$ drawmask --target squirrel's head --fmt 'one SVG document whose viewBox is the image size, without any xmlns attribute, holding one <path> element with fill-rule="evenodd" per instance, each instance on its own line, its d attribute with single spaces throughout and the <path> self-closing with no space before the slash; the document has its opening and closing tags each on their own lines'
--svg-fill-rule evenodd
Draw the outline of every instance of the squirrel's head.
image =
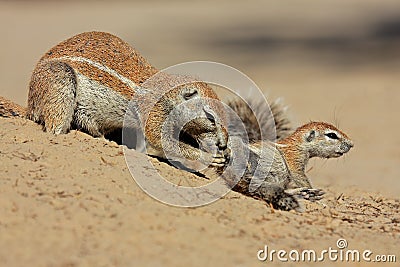
<svg viewBox="0 0 400 267">
<path fill-rule="evenodd" d="M 194 82 L 196 83 L 187 84 L 176 88 L 176 92 L 171 92 L 176 94 L 170 106 L 177 110 L 179 116 L 176 116 L 176 124 L 180 125 L 181 122 L 185 122 L 181 130 L 185 134 L 195 139 L 200 146 L 204 143 L 205 136 L 207 136 L 207 143 L 215 145 L 220 150 L 226 149 L 228 136 L 225 125 L 225 117 L 224 110 L 218 97 L 212 89 L 207 84 L 200 82 Z"/>
<path fill-rule="evenodd" d="M 296 130 L 292 135 L 287 138 L 287 142 L 301 146 L 301 150 L 306 150 L 309 154 L 309 158 L 315 157 L 328 158 L 332 158 L 339 157 L 348 152 L 354 145 L 351 139 L 343 132 L 338 129 L 334 126 L 330 124 L 322 122 L 311 122 L 296 129 Z"/>
<path fill-rule="evenodd" d="M 205 143 L 221 151 L 226 150 L 228 136 L 225 125 L 225 121 L 224 110 L 218 97 L 211 87 L 205 83 L 193 80 L 193 78 L 182 76 L 173 76 L 169 75 L 167 80 L 161 81 L 164 87 L 173 89 L 162 95 L 157 102 L 154 107 L 150 110 L 146 125 L 146 137 L 152 141 L 152 144 L 157 144 L 161 148 L 162 146 L 160 142 L 162 138 L 179 140 L 189 146 L 202 149 Z M 162 129 L 157 125 L 163 125 Z"/>
</svg>

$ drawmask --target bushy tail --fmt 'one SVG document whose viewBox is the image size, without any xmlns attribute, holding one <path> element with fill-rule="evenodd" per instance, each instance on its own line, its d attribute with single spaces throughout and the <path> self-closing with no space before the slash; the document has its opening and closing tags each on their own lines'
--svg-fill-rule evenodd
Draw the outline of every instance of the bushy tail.
<svg viewBox="0 0 400 267">
<path fill-rule="evenodd" d="M 262 140 L 267 140 L 274 141 L 282 139 L 288 136 L 293 130 L 286 113 L 286 109 L 278 100 L 269 105 L 263 101 L 255 100 L 246 100 L 247 103 L 241 99 L 237 98 L 228 102 L 228 106 L 237 114 L 243 123 L 247 133 L 250 142 Z M 236 136 L 244 137 L 245 133 L 240 132 L 241 127 L 233 123 L 229 125 L 229 132 Z M 229 120 L 234 122 L 238 120 Z"/>
<path fill-rule="evenodd" d="M 26 108 L 23 107 L 11 101 L 0 96 L 0 117 L 25 117 L 26 113 Z"/>
</svg>

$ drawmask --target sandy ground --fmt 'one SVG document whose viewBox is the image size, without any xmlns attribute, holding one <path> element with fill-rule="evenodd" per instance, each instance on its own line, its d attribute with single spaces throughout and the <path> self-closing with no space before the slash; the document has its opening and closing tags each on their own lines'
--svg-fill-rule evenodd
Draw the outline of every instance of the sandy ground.
<svg viewBox="0 0 400 267">
<path fill-rule="evenodd" d="M 319 251 L 332 247 L 336 250 L 336 239 L 345 238 L 351 249 L 370 249 L 376 254 L 397 254 L 400 236 L 400 200 L 358 190 L 344 190 L 340 184 L 329 187 L 326 199 L 318 204 L 307 204 L 305 213 L 275 211 L 262 202 L 232 192 L 213 204 L 198 208 L 178 208 L 165 205 L 149 197 L 136 185 L 127 168 L 121 147 L 114 143 L 97 139 L 76 131 L 66 135 L 56 137 L 42 132 L 38 125 L 22 119 L 0 119 L 2 177 L 0 189 L 0 237 L 0 259 L 3 266 L 186 266 L 226 265 L 245 266 L 257 265 L 257 251 L 267 245 L 272 249 L 300 250 L 311 249 Z M 152 159 L 162 176 L 174 176 L 176 180 L 187 180 L 193 185 L 200 185 L 203 179 Z M 148 157 L 137 153 L 137 168 L 141 168 Z"/>
<path fill-rule="evenodd" d="M 327 4 L 320 1 L 306 1 L 295 4 L 262 1 L 236 2 L 207 2 L 188 3 L 184 1 L 124 2 L 49 2 L 1 1 L 0 6 L 0 81 L 0 95 L 26 106 L 27 86 L 35 62 L 51 46 L 76 33 L 89 30 L 108 31 L 120 36 L 136 47 L 159 69 L 190 60 L 210 60 L 225 63 L 242 71 L 255 81 L 270 100 L 283 97 L 295 126 L 310 120 L 322 120 L 337 124 L 355 140 L 355 148 L 344 158 L 326 161 L 312 160 L 308 173 L 316 187 L 325 189 L 328 193 L 320 204 L 306 203 L 305 213 L 275 211 L 262 202 L 231 192 L 215 203 L 199 208 L 176 208 L 161 203 L 146 195 L 136 184 L 129 173 L 121 148 L 114 143 L 75 132 L 56 137 L 42 132 L 38 125 L 22 119 L 0 119 L 0 266 L 201 266 L 208 265 L 253 266 L 271 264 L 257 260 L 257 252 L 266 245 L 275 250 L 335 249 L 337 238 L 346 238 L 349 249 L 372 250 L 374 254 L 395 254 L 399 263 L 400 225 L 400 184 L 398 123 L 400 52 L 399 1 L 338 1 Z M 194 185 L 203 183 L 205 179 L 136 153 L 139 168 L 149 159 L 163 175 L 177 182 L 186 181 Z M 289 262 L 282 266 L 309 265 Z"/>
</svg>

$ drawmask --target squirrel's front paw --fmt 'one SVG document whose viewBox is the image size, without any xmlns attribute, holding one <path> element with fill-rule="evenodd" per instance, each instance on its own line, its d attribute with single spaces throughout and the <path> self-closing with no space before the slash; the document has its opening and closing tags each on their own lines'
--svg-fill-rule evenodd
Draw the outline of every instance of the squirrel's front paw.
<svg viewBox="0 0 400 267">
<path fill-rule="evenodd" d="M 212 161 L 210 165 L 214 167 L 224 167 L 227 161 L 224 155 L 218 154 L 214 155 L 213 156 Z"/>
<path fill-rule="evenodd" d="M 212 157 L 212 161 L 210 165 L 214 167 L 223 167 L 228 164 L 230 157 L 230 153 L 231 153 L 230 149 L 227 148 L 227 149 L 223 151 L 219 151 L 215 154 Z"/>
<path fill-rule="evenodd" d="M 284 191 L 287 193 L 293 195 L 295 195 L 303 199 L 311 201 L 317 201 L 323 199 L 323 195 L 326 193 L 321 189 L 307 188 L 296 188 L 292 189 L 288 189 Z"/>
</svg>

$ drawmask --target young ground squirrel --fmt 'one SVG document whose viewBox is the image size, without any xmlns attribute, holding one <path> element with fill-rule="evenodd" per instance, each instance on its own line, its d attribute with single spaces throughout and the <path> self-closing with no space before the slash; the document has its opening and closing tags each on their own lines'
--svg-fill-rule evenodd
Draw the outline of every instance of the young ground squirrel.
<svg viewBox="0 0 400 267">
<path fill-rule="evenodd" d="M 245 166 L 239 166 L 234 169 L 234 173 L 226 173 L 224 176 L 228 183 L 232 182 L 232 177 L 237 177 L 237 173 L 240 173 L 241 169 L 245 168 L 244 174 L 239 181 L 232 189 L 248 195 L 265 200 L 277 208 L 285 210 L 299 209 L 300 205 L 297 199 L 302 198 L 313 200 L 317 200 L 321 199 L 324 192 L 319 189 L 313 189 L 309 178 L 306 176 L 305 171 L 309 159 L 314 157 L 327 158 L 332 158 L 339 157 L 346 153 L 353 147 L 353 143 L 347 135 L 332 125 L 324 122 L 310 122 L 298 128 L 291 134 L 287 136 L 288 123 L 278 124 L 277 130 L 277 136 L 283 137 L 275 143 L 268 140 L 262 141 L 253 139 L 251 143 L 246 145 L 243 141 L 242 136 L 242 132 L 236 135 L 240 137 L 233 144 L 231 141 L 229 145 L 236 156 L 244 157 L 248 153 L 249 159 Z M 228 105 L 237 112 L 240 106 L 239 116 L 242 120 L 246 129 L 251 127 L 252 120 L 247 118 L 250 113 L 236 100 Z M 282 122 L 284 119 L 280 108 L 277 106 L 271 110 L 276 114 L 277 119 Z M 269 119 L 259 122 L 264 125 L 270 124 Z"/>
<path fill-rule="evenodd" d="M 116 36 L 102 32 L 86 32 L 72 37 L 60 43 L 51 49 L 40 59 L 33 72 L 29 87 L 27 115 L 28 118 L 43 125 L 44 130 L 57 134 L 65 133 L 72 128 L 82 130 L 94 136 L 101 136 L 122 128 L 129 101 L 133 99 L 135 112 L 147 116 L 147 121 L 138 121 L 129 126 L 140 128 L 145 123 L 144 132 L 148 152 L 157 156 L 164 156 L 162 137 L 162 126 L 171 111 L 180 105 L 180 116 L 174 118 L 178 123 L 181 118 L 187 118 L 189 114 L 196 118 L 185 125 L 181 130 L 184 134 L 178 141 L 181 155 L 186 159 L 197 160 L 200 154 L 199 148 L 193 145 L 193 141 L 202 143 L 201 136 L 207 133 L 208 143 L 211 137 L 216 149 L 222 151 L 226 148 L 227 138 L 227 133 L 222 124 L 224 120 L 220 109 L 206 101 L 210 100 L 219 100 L 216 94 L 207 84 L 196 81 L 189 77 L 159 73 L 157 69 L 152 66 L 131 46 Z M 199 100 L 193 104 L 182 105 L 192 100 Z M 221 163 L 223 157 L 218 156 L 216 161 Z M 152 81 L 145 83 L 151 77 L 157 77 Z"/>
</svg>

